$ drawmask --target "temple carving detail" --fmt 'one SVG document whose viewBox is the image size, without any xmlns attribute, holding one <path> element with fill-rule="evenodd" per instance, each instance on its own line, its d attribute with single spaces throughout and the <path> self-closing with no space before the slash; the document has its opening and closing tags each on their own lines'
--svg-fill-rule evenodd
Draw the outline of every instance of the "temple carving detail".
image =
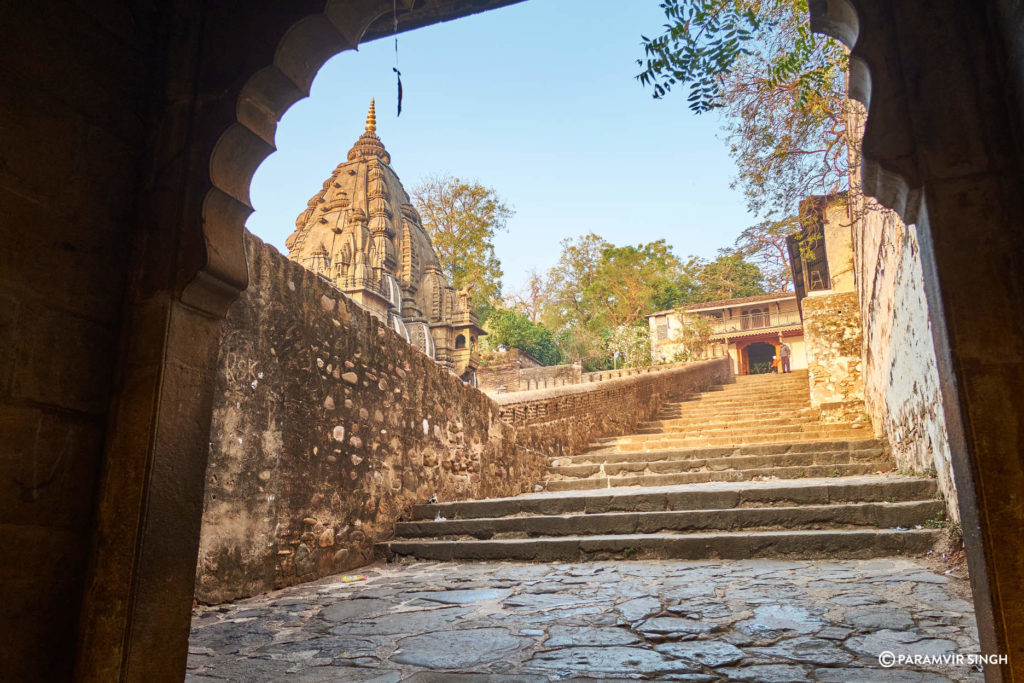
<svg viewBox="0 0 1024 683">
<path fill-rule="evenodd" d="M 478 364 L 477 341 L 484 333 L 471 306 L 471 296 L 468 290 L 455 291 L 444 275 L 427 231 L 395 171 L 390 166 L 391 158 L 376 132 L 375 108 L 371 100 L 365 130 L 317 194 L 310 199 L 305 210 L 296 218 L 296 230 L 287 238 L 288 257 L 325 278 L 431 358 L 473 384 Z"/>
</svg>

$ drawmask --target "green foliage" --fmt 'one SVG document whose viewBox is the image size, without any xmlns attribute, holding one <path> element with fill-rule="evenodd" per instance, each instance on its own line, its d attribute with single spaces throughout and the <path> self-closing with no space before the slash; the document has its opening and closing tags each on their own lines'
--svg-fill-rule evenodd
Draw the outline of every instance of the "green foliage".
<svg viewBox="0 0 1024 683">
<path fill-rule="evenodd" d="M 422 218 L 424 227 L 430 236 L 444 273 L 455 289 L 471 286 L 474 308 L 480 313 L 500 299 L 502 270 L 495 253 L 493 241 L 496 233 L 505 229 L 514 211 L 504 203 L 493 189 L 480 184 L 449 176 L 435 176 L 425 180 L 412 190 L 412 199 Z"/>
<path fill-rule="evenodd" d="M 582 363 L 587 371 L 612 368 L 614 351 L 618 350 L 628 366 L 650 364 L 650 338 L 645 316 L 653 311 L 670 309 L 680 305 L 729 298 L 737 298 L 765 293 L 764 279 L 758 266 L 745 260 L 740 252 L 723 252 L 710 263 L 692 256 L 682 261 L 665 240 L 635 245 L 617 246 L 592 233 L 563 241 L 559 261 L 544 277 L 534 274 L 524 291 L 510 296 L 508 305 L 528 319 L 540 321 L 554 333 L 554 339 L 566 359 Z M 693 358 L 706 347 L 710 330 L 694 330 L 691 342 Z"/>
<path fill-rule="evenodd" d="M 764 278 L 758 266 L 745 260 L 740 252 L 720 251 L 719 256 L 714 260 L 703 265 L 698 274 L 698 283 L 689 303 L 696 303 L 753 296 L 766 293 Z"/>
<path fill-rule="evenodd" d="M 722 106 L 723 98 L 721 75 L 731 70 L 740 56 L 748 51 L 747 44 L 754 40 L 760 25 L 759 13 L 755 10 L 758 3 L 733 0 L 663 0 L 661 5 L 666 17 L 665 32 L 654 38 L 642 36 L 645 58 L 636 62 L 645 68 L 637 77 L 643 85 L 652 87 L 655 99 L 663 97 L 675 86 L 689 86 L 688 103 L 693 112 L 701 113 Z"/>
<path fill-rule="evenodd" d="M 620 325 L 610 331 L 607 347 L 610 354 L 615 358 L 617 353 L 618 362 L 612 364 L 621 367 L 645 367 L 651 365 L 651 346 L 650 331 L 648 325 L 642 322 Z"/>
<path fill-rule="evenodd" d="M 845 122 L 845 75 L 849 66 L 846 51 L 839 42 L 810 31 L 807 0 L 662 0 L 666 20 L 663 33 L 655 38 L 643 37 L 645 59 L 637 60 L 643 70 L 637 77 L 641 84 L 652 89 L 656 98 L 664 97 L 675 87 L 689 87 L 689 108 L 699 113 L 720 109 L 731 153 L 738 166 L 736 184 L 745 192 L 751 211 L 778 222 L 795 215 L 798 202 L 808 195 L 833 193 L 847 187 L 848 147 Z M 770 269 L 769 277 L 777 282 L 778 269 Z"/>
<path fill-rule="evenodd" d="M 643 244 L 618 247 L 591 233 L 572 240 L 563 240 L 560 259 L 543 280 L 543 292 L 533 297 L 541 313 L 540 317 L 549 329 L 556 330 L 556 337 L 567 358 L 582 362 L 587 369 L 602 369 L 612 363 L 608 344 L 614 330 L 644 322 L 644 315 L 654 310 L 670 307 L 689 296 L 694 286 L 692 268 L 678 259 L 664 240 Z"/>
<path fill-rule="evenodd" d="M 519 348 L 532 356 L 545 365 L 559 364 L 562 360 L 562 353 L 550 330 L 540 324 L 532 322 L 526 315 L 513 310 L 502 308 L 493 308 L 484 325 L 487 335 L 484 339 L 489 348 L 496 349 L 501 346 Z"/>
<path fill-rule="evenodd" d="M 670 362 L 686 362 L 700 359 L 704 357 L 705 352 L 710 344 L 713 330 L 713 321 L 700 314 L 686 317 L 683 322 L 680 330 L 673 332 L 670 341 L 681 346 L 681 350 L 676 352 Z"/>
</svg>

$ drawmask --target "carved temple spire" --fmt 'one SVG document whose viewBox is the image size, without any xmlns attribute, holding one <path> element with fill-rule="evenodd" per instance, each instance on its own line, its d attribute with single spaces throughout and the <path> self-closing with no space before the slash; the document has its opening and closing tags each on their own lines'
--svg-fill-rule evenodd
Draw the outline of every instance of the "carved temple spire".
<svg viewBox="0 0 1024 683">
<path fill-rule="evenodd" d="M 367 115 L 365 130 L 366 132 L 375 133 L 376 129 L 375 101 L 373 97 L 371 101 Z"/>
<path fill-rule="evenodd" d="M 390 163 L 390 156 L 376 133 L 376 123 L 375 104 L 372 98 L 366 120 L 365 131 L 349 151 L 347 157 L 350 162 L 362 158 L 368 158 L 377 157 L 386 163 Z"/>
</svg>

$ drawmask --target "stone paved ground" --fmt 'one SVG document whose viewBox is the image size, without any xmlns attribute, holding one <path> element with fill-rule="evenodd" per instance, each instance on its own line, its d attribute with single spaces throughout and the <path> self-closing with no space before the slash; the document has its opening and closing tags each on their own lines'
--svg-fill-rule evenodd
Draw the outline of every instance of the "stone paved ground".
<svg viewBox="0 0 1024 683">
<path fill-rule="evenodd" d="M 935 573 L 922 561 L 892 558 L 854 561 L 609 562 L 580 564 L 422 563 L 374 566 L 363 571 L 368 581 L 348 584 L 329 579 L 222 606 L 197 608 L 194 612 L 187 680 L 226 679 L 240 681 L 510 681 L 620 679 L 861 682 L 876 681 L 925 682 L 981 680 L 981 674 L 966 666 L 877 669 L 879 651 L 926 655 L 979 652 L 972 605 L 964 599 L 963 581 Z"/>
</svg>

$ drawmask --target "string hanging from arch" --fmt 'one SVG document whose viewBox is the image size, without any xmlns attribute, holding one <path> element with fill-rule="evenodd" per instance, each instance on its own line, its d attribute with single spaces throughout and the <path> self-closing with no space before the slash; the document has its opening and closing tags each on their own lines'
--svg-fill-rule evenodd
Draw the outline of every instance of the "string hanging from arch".
<svg viewBox="0 0 1024 683">
<path fill-rule="evenodd" d="M 396 118 L 400 116 L 402 110 L 403 88 L 401 78 L 401 73 L 398 67 L 398 28 L 397 5 L 397 0 L 393 0 L 393 22 L 395 54 L 395 65 L 392 70 L 396 73 L 397 81 L 397 111 Z"/>
</svg>

